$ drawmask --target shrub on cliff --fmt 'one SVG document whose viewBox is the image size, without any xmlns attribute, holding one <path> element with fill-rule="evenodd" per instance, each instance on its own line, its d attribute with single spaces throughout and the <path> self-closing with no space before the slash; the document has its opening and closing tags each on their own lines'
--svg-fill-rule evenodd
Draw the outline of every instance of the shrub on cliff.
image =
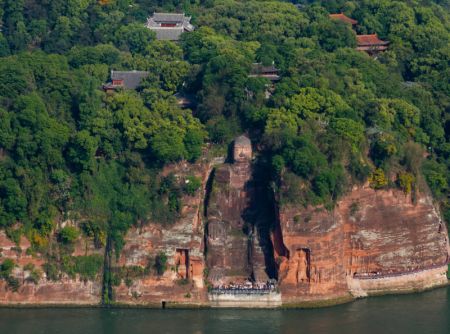
<svg viewBox="0 0 450 334">
<path fill-rule="evenodd" d="M 403 191 L 406 195 L 410 194 L 413 188 L 415 182 L 415 178 L 413 174 L 405 172 L 403 172 L 398 174 L 397 184 Z"/>
<path fill-rule="evenodd" d="M 388 184 L 388 180 L 385 175 L 383 170 L 379 168 L 378 167 L 372 174 L 369 179 L 370 185 L 372 188 L 377 189 L 381 189 L 387 186 Z"/>
<path fill-rule="evenodd" d="M 58 271 L 58 267 L 55 263 L 51 262 L 48 262 L 43 265 L 43 268 L 45 272 L 47 280 L 55 281 L 59 280 L 60 276 L 59 269 Z"/>
<path fill-rule="evenodd" d="M 185 181 L 183 188 L 183 192 L 191 196 L 193 196 L 196 192 L 201 186 L 201 179 L 197 177 L 193 176 L 188 176 Z"/>
<path fill-rule="evenodd" d="M 1 278 L 5 279 L 9 277 L 13 270 L 15 266 L 15 262 L 11 259 L 5 259 L 1 265 L 0 266 L 0 278 Z"/>
<path fill-rule="evenodd" d="M 62 243 L 66 244 L 70 244 L 74 242 L 79 236 L 79 231 L 76 227 L 70 226 L 64 226 L 59 233 L 59 238 Z"/>
<path fill-rule="evenodd" d="M 422 170 L 428 185 L 430 188 L 434 196 L 441 199 L 448 189 L 448 182 L 447 178 L 448 176 L 448 172 L 444 164 L 441 164 L 432 160 L 428 160 L 423 163 Z"/>
<path fill-rule="evenodd" d="M 159 276 L 163 275 L 164 273 L 167 269 L 167 256 L 164 252 L 160 252 L 155 258 L 155 262 L 154 266 L 156 271 Z"/>
<path fill-rule="evenodd" d="M 84 256 L 80 256 L 74 257 L 75 263 L 75 270 L 81 277 L 93 280 L 100 271 L 103 264 L 103 256 L 95 254 L 96 255 Z"/>
<path fill-rule="evenodd" d="M 7 284 L 8 282 L 8 287 L 12 289 L 12 291 L 17 292 L 20 286 L 20 281 L 16 278 L 12 276 L 10 276 L 6 278 Z"/>
<path fill-rule="evenodd" d="M 9 288 L 10 288 L 15 292 L 17 291 L 20 286 L 20 283 L 18 279 L 12 276 L 11 276 L 13 268 L 16 266 L 14 261 L 11 259 L 5 259 L 1 265 L 0 266 L 0 279 L 4 279 L 7 283 Z"/>
<path fill-rule="evenodd" d="M 94 280 L 102 267 L 103 263 L 103 256 L 96 254 L 85 256 L 63 256 L 61 266 L 61 270 L 66 273 L 71 277 L 74 278 L 76 274 L 79 274 L 82 279 L 88 280 Z"/>
<path fill-rule="evenodd" d="M 42 276 L 42 272 L 38 269 L 33 269 L 30 273 L 28 277 L 27 276 L 27 281 L 31 282 L 35 284 L 38 284 Z"/>
</svg>

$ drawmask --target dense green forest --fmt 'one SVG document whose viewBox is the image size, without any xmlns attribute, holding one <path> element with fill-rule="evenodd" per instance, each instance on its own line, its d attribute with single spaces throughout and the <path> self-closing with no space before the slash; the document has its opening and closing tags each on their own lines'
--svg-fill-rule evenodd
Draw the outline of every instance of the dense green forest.
<svg viewBox="0 0 450 334">
<path fill-rule="evenodd" d="M 49 255 L 48 275 L 57 272 L 49 251 L 52 237 L 67 246 L 81 233 L 93 238 L 98 248 L 106 246 L 119 252 L 123 245 L 123 236 L 132 224 L 150 219 L 169 224 L 179 215 L 181 193 L 196 191 L 182 188 L 173 177 L 160 177 L 159 172 L 164 165 L 184 159 L 195 163 L 206 146 L 223 152 L 236 134 L 248 133 L 257 149 L 257 159 L 268 171 L 282 202 L 331 206 L 354 184 L 369 181 L 373 188 L 398 187 L 413 194 L 427 184 L 441 207 L 445 220 L 450 221 L 450 1 L 419 0 L 399 1 L 377 0 L 270 1 L 204 0 L 69 0 L 0 0 L 0 69 L 0 226 L 13 241 L 25 234 L 32 244 L 30 251 Z M 155 11 L 187 12 L 196 31 L 183 34 L 181 42 L 158 41 L 143 22 Z M 357 33 L 377 33 L 379 37 L 391 42 L 389 49 L 375 58 L 355 50 L 356 37 L 350 25 L 329 19 L 329 14 L 342 12 L 359 21 Z M 112 70 L 149 70 L 150 75 L 137 90 L 106 94 L 100 89 Z M 248 77 L 254 62 L 278 66 L 282 78 L 275 86 L 270 97 L 266 97 L 267 79 Z M 197 104 L 193 110 L 179 108 L 173 95 L 179 91 L 195 97 Z M 67 219 L 81 220 L 80 229 L 60 228 L 59 223 Z M 69 259 L 61 265 L 66 272 L 76 272 L 79 259 Z M 90 260 L 94 266 L 102 263 L 95 258 Z M 278 188 L 282 176 L 285 186 Z"/>
</svg>

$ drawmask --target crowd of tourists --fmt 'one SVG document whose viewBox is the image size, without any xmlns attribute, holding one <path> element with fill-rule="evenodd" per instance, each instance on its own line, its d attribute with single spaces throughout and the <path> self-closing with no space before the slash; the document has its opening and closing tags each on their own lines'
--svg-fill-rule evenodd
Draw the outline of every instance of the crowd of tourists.
<svg viewBox="0 0 450 334">
<path fill-rule="evenodd" d="M 234 283 L 232 282 L 228 284 L 221 284 L 212 288 L 211 293 L 222 294 L 260 294 L 269 293 L 276 289 L 276 283 L 272 280 L 265 282 L 255 282 L 247 281 L 243 283 Z"/>
</svg>

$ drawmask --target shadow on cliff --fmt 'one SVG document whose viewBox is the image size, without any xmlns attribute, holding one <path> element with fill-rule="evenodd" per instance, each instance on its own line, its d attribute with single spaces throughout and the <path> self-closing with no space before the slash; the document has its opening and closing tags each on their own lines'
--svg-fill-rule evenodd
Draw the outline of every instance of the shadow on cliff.
<svg viewBox="0 0 450 334">
<path fill-rule="evenodd" d="M 242 217 L 245 222 L 244 231 L 254 243 L 260 247 L 264 255 L 265 271 L 270 279 L 278 279 L 278 272 L 274 257 L 274 249 L 270 235 L 277 220 L 274 203 L 273 193 L 271 189 L 270 182 L 271 178 L 270 171 L 264 161 L 257 160 L 253 163 L 252 170 L 252 176 L 246 187 L 250 194 L 250 199 L 249 204 L 242 214 Z"/>
</svg>

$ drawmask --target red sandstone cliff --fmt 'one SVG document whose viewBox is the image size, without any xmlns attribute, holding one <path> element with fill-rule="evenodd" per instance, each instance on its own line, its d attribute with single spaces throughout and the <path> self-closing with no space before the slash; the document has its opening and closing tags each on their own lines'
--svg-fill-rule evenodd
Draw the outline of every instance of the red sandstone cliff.
<svg viewBox="0 0 450 334">
<path fill-rule="evenodd" d="M 82 279 L 77 275 L 72 278 L 66 274 L 62 274 L 60 278 L 56 281 L 47 278 L 45 274 L 45 270 L 43 266 L 45 262 L 43 254 L 38 254 L 29 255 L 27 251 L 30 246 L 30 242 L 22 236 L 18 245 L 8 239 L 3 231 L 0 231 L 0 244 L 1 254 L 0 261 L 7 259 L 12 259 L 16 265 L 12 274 L 21 285 L 15 293 L 4 280 L 0 280 L 0 304 L 6 305 L 52 304 L 72 304 L 80 305 L 85 304 L 90 305 L 99 304 L 101 299 L 101 275 L 99 274 L 95 280 L 90 280 Z M 92 241 L 84 238 L 79 238 L 75 245 L 71 255 L 75 256 L 97 254 L 103 254 L 104 249 L 95 249 Z M 31 271 L 26 268 L 32 264 L 34 269 L 40 272 L 42 275 L 38 282 L 32 282 L 28 279 Z"/>
<path fill-rule="evenodd" d="M 181 201 L 183 205 L 180 217 L 175 223 L 164 225 L 157 222 L 146 222 L 139 227 L 133 227 L 127 234 L 125 239 L 126 244 L 119 258 L 114 264 L 115 270 L 137 267 L 144 268 L 150 265 L 149 272 L 132 278 L 128 285 L 123 279 L 120 285 L 114 288 L 114 299 L 116 303 L 129 304 L 161 305 L 161 301 L 167 301 L 190 304 L 206 302 L 206 289 L 204 285 L 204 272 L 205 268 L 204 251 L 204 237 L 203 206 L 205 186 L 212 168 L 209 162 L 192 165 L 185 162 L 167 167 L 163 173 L 168 174 L 172 172 L 181 183 L 188 176 L 194 176 L 202 179 L 202 186 L 194 196 L 184 195 Z M 163 254 L 167 257 L 166 270 L 161 274 L 156 273 L 153 264 L 158 254 Z"/>
<path fill-rule="evenodd" d="M 399 191 L 391 190 L 376 191 L 368 187 L 355 188 L 338 202 L 333 210 L 329 211 L 324 208 L 286 205 L 279 208 L 272 203 L 261 201 L 261 195 L 267 192 L 253 177 L 250 142 L 242 139 L 235 151 L 235 164 L 219 164 L 211 175 L 212 163 L 206 162 L 193 165 L 185 163 L 169 166 L 163 173 L 174 173 L 176 178 L 182 182 L 187 176 L 196 176 L 202 179 L 202 187 L 193 196 L 183 195 L 181 215 L 173 224 L 163 225 L 158 222 L 145 222 L 129 231 L 125 238 L 126 244 L 121 254 L 112 264 L 112 274 L 120 278 L 114 281 L 113 292 L 114 302 L 132 305 L 161 305 L 162 301 L 190 304 L 209 305 L 207 285 L 252 278 L 258 281 L 266 281 L 270 272 L 278 277 L 281 299 L 284 304 L 296 304 L 308 301 L 320 301 L 350 296 L 363 296 L 372 294 L 418 290 L 445 284 L 449 247 L 447 230 L 430 196 L 418 193 L 416 203 Z M 4 281 L 0 281 L 0 304 L 95 304 L 101 302 L 101 273 L 92 281 L 64 276 L 58 281 L 53 281 L 44 276 L 35 284 L 26 280 L 29 273 L 24 267 L 30 262 L 43 271 L 44 258 L 41 254 L 27 255 L 28 241 L 23 237 L 20 242 L 21 250 L 0 231 L 0 244 L 2 259 L 13 258 L 17 265 L 12 274 L 23 283 L 18 291 L 13 292 Z M 95 249 L 91 240 L 80 237 L 71 255 L 103 254 L 105 249 Z M 165 271 L 156 274 L 153 264 L 160 253 L 166 256 Z M 269 240 L 269 230 L 263 231 L 265 225 L 274 226 Z M 262 237 L 267 232 L 267 240 Z"/>
<path fill-rule="evenodd" d="M 448 237 L 447 232 L 438 212 L 429 196 L 421 194 L 415 204 L 401 192 L 396 190 L 376 191 L 368 187 L 356 188 L 338 202 L 335 209 L 330 211 L 320 208 L 300 208 L 293 206 L 287 206 L 280 209 L 280 224 L 273 234 L 274 245 L 280 266 L 280 286 L 284 301 L 314 300 L 344 296 L 350 292 L 354 295 L 361 296 L 373 293 L 383 293 L 426 288 L 447 283 L 446 274 L 448 255 Z"/>
</svg>

